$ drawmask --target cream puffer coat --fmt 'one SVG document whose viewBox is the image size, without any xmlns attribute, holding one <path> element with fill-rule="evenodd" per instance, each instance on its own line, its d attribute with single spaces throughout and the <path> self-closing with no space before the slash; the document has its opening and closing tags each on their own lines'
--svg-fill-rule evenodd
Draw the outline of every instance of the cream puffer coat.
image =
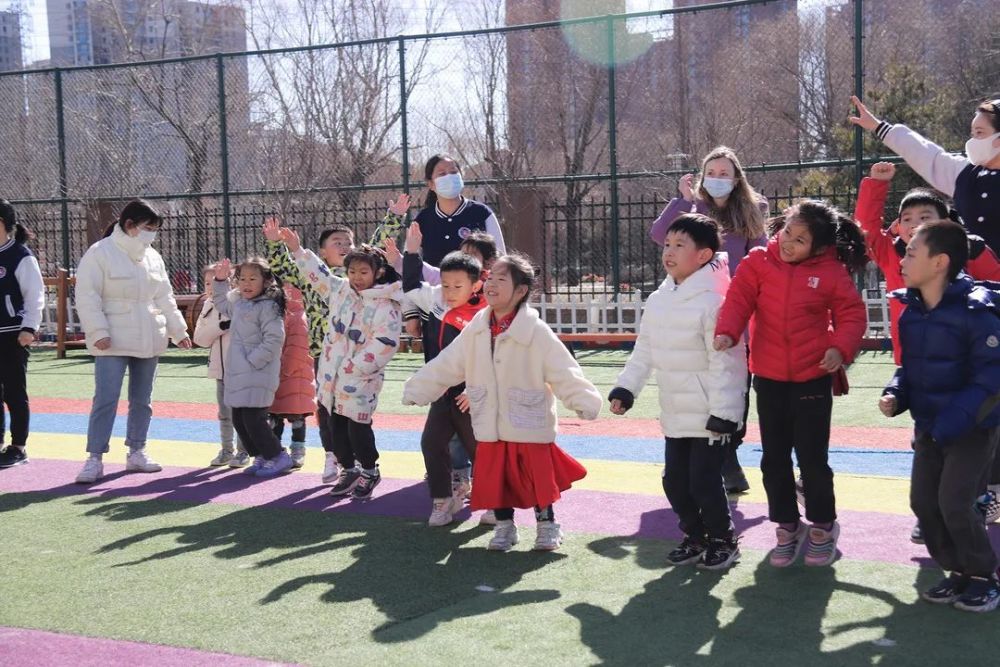
<svg viewBox="0 0 1000 667">
<path fill-rule="evenodd" d="M 175 302 L 165 265 L 159 253 L 123 231 L 117 224 L 112 234 L 91 246 L 80 260 L 76 274 L 75 303 L 85 335 L 88 351 L 94 356 L 125 356 L 141 358 L 157 357 L 167 349 L 169 336 L 175 343 L 187 338 L 187 325 Z M 111 346 L 106 350 L 98 350 L 93 344 L 104 338 L 111 338 Z"/>
<path fill-rule="evenodd" d="M 616 386 L 625 388 L 636 398 L 654 371 L 659 390 L 661 428 L 665 436 L 673 438 L 711 438 L 705 425 L 711 415 L 738 424 L 743 422 L 747 374 L 746 353 L 742 338 L 728 350 L 718 352 L 713 349 L 716 320 L 730 282 L 727 253 L 717 253 L 715 258 L 678 285 L 668 276 L 657 290 L 648 298 L 643 311 L 638 338 L 633 352 L 617 380 Z"/>
<path fill-rule="evenodd" d="M 490 307 L 481 310 L 456 339 L 404 384 L 403 404 L 426 405 L 440 397 L 448 388 L 465 382 L 475 437 L 482 442 L 552 443 L 556 439 L 558 423 L 556 397 L 582 419 L 596 420 L 603 401 L 593 384 L 586 379 L 577 363 L 535 309 L 523 305 L 508 329 L 498 335 L 491 351 Z"/>
</svg>

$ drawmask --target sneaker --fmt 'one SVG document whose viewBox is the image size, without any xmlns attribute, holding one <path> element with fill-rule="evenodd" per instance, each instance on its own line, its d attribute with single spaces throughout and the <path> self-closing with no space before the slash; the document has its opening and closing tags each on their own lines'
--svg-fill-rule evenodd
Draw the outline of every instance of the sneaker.
<svg viewBox="0 0 1000 667">
<path fill-rule="evenodd" d="M 127 454 L 125 472 L 135 472 L 152 473 L 161 471 L 162 467 L 150 458 L 146 452 L 145 448 L 131 450 L 128 455 Z"/>
<path fill-rule="evenodd" d="M 299 469 L 303 467 L 306 454 L 306 446 L 302 443 L 292 443 L 290 449 L 290 455 L 292 462 L 292 469 Z"/>
<path fill-rule="evenodd" d="M 273 477 L 294 467 L 293 459 L 287 451 L 282 449 L 281 453 L 274 458 L 264 460 L 260 467 L 255 473 L 257 477 L 264 478 Z"/>
<path fill-rule="evenodd" d="M 472 488 L 471 479 L 467 477 L 453 473 L 452 493 L 454 497 L 460 498 L 463 502 L 471 497 L 471 492 Z"/>
<path fill-rule="evenodd" d="M 488 545 L 488 550 L 501 551 L 508 551 L 519 542 L 517 530 L 513 520 L 503 520 L 496 523 L 493 536 Z"/>
<path fill-rule="evenodd" d="M 957 572 L 953 572 L 934 586 L 920 593 L 920 597 L 925 601 L 936 604 L 951 604 L 958 600 L 969 586 L 970 578 L 963 575 Z"/>
<path fill-rule="evenodd" d="M 89 484 L 94 483 L 103 476 L 103 464 L 101 459 L 94 457 L 89 457 L 86 461 L 81 471 L 76 478 L 76 483 L 81 484 Z"/>
<path fill-rule="evenodd" d="M 1000 602 L 1000 583 L 995 575 L 988 577 L 969 577 L 969 583 L 958 599 L 954 603 L 955 608 L 965 611 L 982 613 L 994 610 Z"/>
<path fill-rule="evenodd" d="M 910 537 L 910 541 L 915 544 L 922 545 L 926 543 L 922 535 L 922 530 L 919 521 L 914 527 L 911 532 Z"/>
<path fill-rule="evenodd" d="M 976 502 L 977 508 L 983 517 L 985 524 L 995 523 L 1000 516 L 1000 501 L 996 492 L 992 490 L 987 490 L 984 494 L 979 497 Z"/>
<path fill-rule="evenodd" d="M 227 465 L 231 468 L 244 468 L 250 465 L 252 457 L 246 452 L 241 452 L 237 451 Z"/>
<path fill-rule="evenodd" d="M 330 494 L 334 496 L 346 496 L 351 494 L 360 481 L 361 471 L 356 468 L 342 468 L 333 486 L 330 490 Z"/>
<path fill-rule="evenodd" d="M 795 562 L 807 540 L 808 527 L 801 521 L 795 531 L 786 530 L 780 526 L 776 527 L 777 544 L 771 552 L 769 559 L 770 564 L 775 567 L 786 567 Z"/>
<path fill-rule="evenodd" d="M 738 546 L 739 539 L 735 537 L 728 538 L 709 538 L 707 542 L 707 548 L 704 553 L 702 560 L 696 564 L 699 569 L 714 570 L 719 570 L 724 569 L 738 562 L 741 555 Z"/>
<path fill-rule="evenodd" d="M 260 456 L 253 458 L 251 463 L 243 470 L 243 473 L 249 475 L 255 475 L 263 466 L 265 462 L 264 458 Z"/>
<path fill-rule="evenodd" d="M 702 538 L 694 538 L 690 536 L 685 536 L 680 545 L 667 554 L 667 558 L 668 564 L 676 566 L 691 564 L 701 561 L 707 549 L 706 541 Z"/>
<path fill-rule="evenodd" d="M 428 525 L 432 527 L 440 527 L 450 524 L 454 519 L 454 497 L 433 499 L 432 504 L 432 511 L 428 520 Z"/>
<path fill-rule="evenodd" d="M 486 510 L 480 517 L 479 521 L 479 525 L 495 526 L 497 523 L 497 519 L 494 510 Z"/>
<path fill-rule="evenodd" d="M 562 543 L 563 535 L 560 524 L 550 521 L 538 521 L 536 528 L 536 538 L 533 549 L 537 551 L 553 551 L 559 548 Z"/>
<path fill-rule="evenodd" d="M 220 449 L 218 455 L 208 464 L 213 467 L 225 466 L 230 464 L 234 457 L 234 453 L 232 451 L 225 449 Z"/>
<path fill-rule="evenodd" d="M 987 523 L 994 523 L 1000 520 L 1000 499 L 1000 485 L 991 485 L 993 484 L 987 486 L 987 492 L 992 494 L 993 498 L 993 501 L 987 511 Z"/>
<path fill-rule="evenodd" d="M 8 468 L 20 465 L 27 464 L 29 461 L 25 450 L 19 447 L 9 446 L 0 453 L 0 469 Z"/>
<path fill-rule="evenodd" d="M 366 499 L 372 496 L 374 488 L 381 482 L 381 477 L 377 467 L 372 475 L 361 470 L 359 479 L 352 492 L 352 497 L 356 499 Z"/>
<path fill-rule="evenodd" d="M 802 480 L 801 475 L 796 478 L 795 487 L 796 499 L 799 506 L 805 509 L 806 505 L 804 490 L 804 485 Z"/>
<path fill-rule="evenodd" d="M 321 479 L 323 483 L 333 483 L 338 477 L 340 473 L 340 467 L 334 452 L 325 452 L 325 461 L 323 473 Z"/>
<path fill-rule="evenodd" d="M 831 530 L 825 530 L 814 526 L 810 527 L 808 545 L 805 558 L 805 565 L 814 567 L 827 566 L 833 563 L 836 557 L 836 549 L 840 528 L 838 522 L 833 522 Z"/>
</svg>

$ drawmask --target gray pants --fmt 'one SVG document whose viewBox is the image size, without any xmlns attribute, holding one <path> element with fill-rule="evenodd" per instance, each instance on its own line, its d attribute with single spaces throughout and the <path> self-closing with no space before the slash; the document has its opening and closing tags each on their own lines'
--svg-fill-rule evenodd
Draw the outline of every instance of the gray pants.
<svg viewBox="0 0 1000 667">
<path fill-rule="evenodd" d="M 224 403 L 224 380 L 217 380 L 216 392 L 218 409 L 218 417 L 220 428 L 221 448 L 228 452 L 234 452 L 234 438 L 236 445 L 236 450 L 241 453 L 246 453 L 246 450 L 239 436 L 235 432 L 232 417 L 232 409 Z"/>
<path fill-rule="evenodd" d="M 997 569 L 997 558 L 992 547 L 981 515 L 974 507 L 976 499 L 984 487 L 1000 436 L 1000 428 L 977 429 L 960 439 L 945 446 L 934 444 L 928 434 L 916 431 L 913 439 L 914 455 L 911 477 L 910 505 L 918 519 L 929 554 L 944 570 L 972 576 L 988 577 Z"/>
</svg>

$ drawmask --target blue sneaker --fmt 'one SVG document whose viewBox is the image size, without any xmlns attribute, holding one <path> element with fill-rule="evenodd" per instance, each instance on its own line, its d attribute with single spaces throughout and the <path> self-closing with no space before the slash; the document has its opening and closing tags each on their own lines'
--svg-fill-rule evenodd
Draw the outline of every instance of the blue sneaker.
<svg viewBox="0 0 1000 667">
<path fill-rule="evenodd" d="M 271 459 L 264 460 L 263 464 L 256 473 L 256 476 L 262 478 L 272 477 L 291 469 L 294 464 L 294 461 L 287 451 L 283 449 L 279 455 Z"/>
<path fill-rule="evenodd" d="M 953 604 L 964 594 L 969 587 L 971 579 L 957 572 L 953 572 L 937 584 L 921 593 L 920 596 L 923 600 L 936 604 Z"/>
<path fill-rule="evenodd" d="M 968 586 L 958 599 L 954 603 L 955 608 L 965 611 L 982 613 L 994 610 L 1000 603 L 1000 584 L 995 575 L 988 577 L 970 577 Z"/>
<path fill-rule="evenodd" d="M 242 472 L 249 475 L 255 475 L 262 467 L 265 461 L 264 457 L 258 456 L 253 458 L 253 462 L 249 466 L 244 468 Z"/>
</svg>

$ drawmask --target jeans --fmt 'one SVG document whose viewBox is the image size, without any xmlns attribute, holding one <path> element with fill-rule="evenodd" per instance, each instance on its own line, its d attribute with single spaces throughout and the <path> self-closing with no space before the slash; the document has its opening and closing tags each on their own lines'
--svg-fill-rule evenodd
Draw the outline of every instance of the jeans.
<svg viewBox="0 0 1000 667">
<path fill-rule="evenodd" d="M 89 418 L 86 451 L 92 454 L 102 454 L 108 451 L 125 372 L 129 372 L 128 395 L 128 411 L 125 444 L 131 449 L 141 449 L 145 447 L 148 430 L 152 414 L 151 395 L 158 364 L 158 357 L 142 358 L 119 356 L 96 356 L 95 361 L 95 393 Z"/>
<path fill-rule="evenodd" d="M 216 393 L 218 409 L 218 417 L 220 425 L 220 430 L 221 448 L 226 451 L 230 452 L 234 452 L 234 440 L 235 438 L 236 450 L 241 453 L 246 453 L 246 449 L 243 445 L 242 440 L 235 432 L 232 416 L 232 409 L 224 403 L 224 380 L 216 380 Z"/>
</svg>

